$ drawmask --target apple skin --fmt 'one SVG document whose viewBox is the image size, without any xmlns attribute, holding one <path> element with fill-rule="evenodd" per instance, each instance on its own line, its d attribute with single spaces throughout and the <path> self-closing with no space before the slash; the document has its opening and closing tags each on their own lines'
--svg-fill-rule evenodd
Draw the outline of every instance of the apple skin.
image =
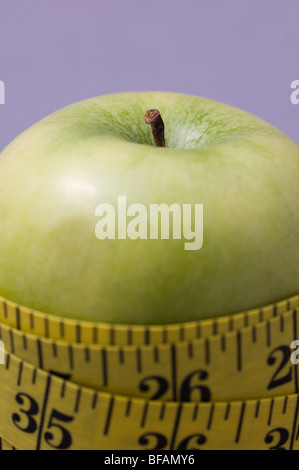
<svg viewBox="0 0 299 470">
<path fill-rule="evenodd" d="M 207 99 L 174 93 L 145 92 L 108 95 L 78 102 L 52 114 L 28 129 L 7 146 L 0 156 L 0 295 L 28 307 L 48 313 L 77 319 L 124 324 L 159 324 L 181 322 L 225 315 L 265 305 L 299 293 L 299 145 L 271 125 L 244 111 Z M 95 209 L 101 202 L 116 204 L 118 195 L 127 195 L 127 204 L 174 203 L 204 204 L 204 245 L 199 251 L 186 251 L 183 247 L 184 240 L 98 240 L 95 235 Z M 148 108 L 159 108 L 165 124 L 166 148 L 153 147 L 150 127 L 144 123 L 144 114 Z"/>
</svg>

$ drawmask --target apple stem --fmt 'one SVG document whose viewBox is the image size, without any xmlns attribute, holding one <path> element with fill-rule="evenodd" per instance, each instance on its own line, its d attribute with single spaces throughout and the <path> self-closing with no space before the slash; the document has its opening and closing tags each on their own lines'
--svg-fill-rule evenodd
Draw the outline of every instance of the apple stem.
<svg viewBox="0 0 299 470">
<path fill-rule="evenodd" d="M 160 114 L 159 110 L 155 109 L 148 109 L 145 115 L 145 123 L 151 125 L 151 130 L 153 135 L 154 143 L 155 146 L 163 147 L 167 146 L 165 144 L 164 128 L 164 124 Z"/>
</svg>

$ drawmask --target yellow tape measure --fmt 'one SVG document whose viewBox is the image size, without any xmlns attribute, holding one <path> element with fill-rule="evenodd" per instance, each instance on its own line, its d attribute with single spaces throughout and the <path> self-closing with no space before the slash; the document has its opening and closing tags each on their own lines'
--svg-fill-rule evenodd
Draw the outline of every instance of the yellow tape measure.
<svg viewBox="0 0 299 470">
<path fill-rule="evenodd" d="M 293 395 L 265 399 L 234 402 L 198 403 L 189 403 L 150 401 L 104 393 L 80 386 L 54 376 L 19 359 L 15 356 L 8 355 L 6 366 L 0 369 L 1 388 L 0 393 L 1 402 L 6 404 L 0 408 L 0 433 L 12 445 L 21 449 L 102 449 L 106 450 L 129 449 L 159 450 L 232 449 L 299 449 L 298 430 L 299 395 Z"/>
<path fill-rule="evenodd" d="M 4 439 L 0 437 L 0 450 L 18 450 L 15 447 L 10 444 Z"/>
<path fill-rule="evenodd" d="M 60 319 L 34 312 L 2 299 L 0 303 L 0 339 L 5 343 L 6 355 L 5 365 L 0 365 L 0 400 L 4 405 L 0 410 L 0 431 L 2 448 L 39 449 L 63 448 L 68 449 L 160 449 L 237 449 L 298 448 L 298 395 L 299 386 L 297 366 L 290 362 L 292 340 L 299 339 L 299 295 L 270 306 L 221 319 L 179 325 L 147 327 L 99 325 Z"/>
<path fill-rule="evenodd" d="M 113 325 L 72 320 L 37 312 L 0 297 L 0 322 L 29 333 L 48 338 L 78 343 L 108 345 L 106 344 L 129 345 L 159 344 L 199 338 L 234 330 L 263 321 L 299 306 L 299 294 L 271 305 L 224 317 L 208 320 L 169 325 L 132 326 L 128 325 Z"/>
<path fill-rule="evenodd" d="M 66 378 L 76 383 L 107 392 L 154 400 L 205 401 L 234 400 L 265 397 L 296 392 L 297 387 L 290 361 L 290 343 L 298 337 L 297 333 L 299 322 L 299 307 L 271 319 L 237 330 L 199 339 L 156 345 L 144 345 L 106 346 L 71 343 L 35 336 L 0 323 L 0 338 L 4 343 L 8 352 L 38 367 Z"/>
</svg>

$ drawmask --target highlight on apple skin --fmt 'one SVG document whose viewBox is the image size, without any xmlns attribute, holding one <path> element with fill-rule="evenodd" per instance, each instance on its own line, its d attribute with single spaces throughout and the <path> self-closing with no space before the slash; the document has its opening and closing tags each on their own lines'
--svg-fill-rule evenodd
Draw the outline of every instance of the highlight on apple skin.
<svg viewBox="0 0 299 470">
<path fill-rule="evenodd" d="M 145 92 L 108 95 L 82 101 L 55 112 L 28 129 L 7 146 L 0 155 L 0 295 L 35 310 L 70 318 L 122 324 L 157 324 L 181 322 L 225 315 L 265 305 L 299 293 L 299 145 L 274 127 L 252 115 L 227 105 L 199 97 L 163 92 Z M 126 196 L 127 206 L 139 203 L 148 209 L 151 204 L 203 205 L 203 246 L 198 250 L 183 250 L 184 240 L 170 236 L 169 239 L 119 238 L 99 240 L 94 233 L 98 219 L 94 212 L 101 202 L 117 207 L 118 196 Z M 159 109 L 165 126 L 165 147 L 154 146 L 151 128 L 143 121 L 147 109 Z"/>
</svg>

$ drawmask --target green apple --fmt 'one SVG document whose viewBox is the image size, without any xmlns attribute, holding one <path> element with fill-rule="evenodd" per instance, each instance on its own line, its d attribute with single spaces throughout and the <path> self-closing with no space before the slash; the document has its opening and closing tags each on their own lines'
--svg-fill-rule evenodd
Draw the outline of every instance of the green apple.
<svg viewBox="0 0 299 470">
<path fill-rule="evenodd" d="M 172 93 L 145 92 L 114 94 L 81 101 L 56 112 L 36 124 L 16 138 L 0 155 L 0 295 L 30 308 L 65 317 L 95 321 L 128 324 L 164 324 L 215 317 L 258 307 L 299 293 L 299 145 L 271 125 L 246 112 L 208 99 Z M 203 246 L 196 250 L 186 250 L 182 239 L 120 238 L 99 240 L 95 231 L 97 222 L 96 209 L 99 204 L 117 205 L 119 196 L 126 196 L 127 206 L 138 203 L 147 207 L 151 204 L 203 205 Z M 166 148 L 154 146 L 150 127 L 144 121 L 145 111 L 154 107 L 160 111 L 165 127 Z"/>
</svg>

